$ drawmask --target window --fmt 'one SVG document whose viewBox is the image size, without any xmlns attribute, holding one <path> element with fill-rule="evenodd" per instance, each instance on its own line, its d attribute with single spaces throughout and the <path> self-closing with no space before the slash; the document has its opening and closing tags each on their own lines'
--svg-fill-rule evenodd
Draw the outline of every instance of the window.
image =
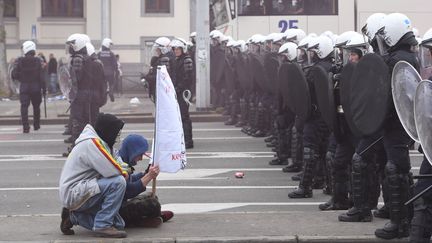
<svg viewBox="0 0 432 243">
<path fill-rule="evenodd" d="M 169 0 L 145 0 L 144 6 L 144 10 L 146 14 L 161 13 L 169 14 L 171 11 L 171 1 Z"/>
<path fill-rule="evenodd" d="M 16 0 L 5 0 L 4 3 L 4 17 L 16 17 Z"/>
<path fill-rule="evenodd" d="M 229 22 L 229 15 L 225 0 L 211 0 L 210 3 L 210 29 L 214 29 L 215 27 Z"/>
<path fill-rule="evenodd" d="M 83 0 L 42 0 L 42 17 L 67 17 L 76 18 L 76 17 L 80 18 L 84 17 L 83 10 Z"/>
<path fill-rule="evenodd" d="M 243 16 L 257 16 L 264 15 L 262 16 L 275 15 L 338 15 L 338 0 L 238 0 L 238 7 L 239 11 L 238 15 Z"/>
</svg>

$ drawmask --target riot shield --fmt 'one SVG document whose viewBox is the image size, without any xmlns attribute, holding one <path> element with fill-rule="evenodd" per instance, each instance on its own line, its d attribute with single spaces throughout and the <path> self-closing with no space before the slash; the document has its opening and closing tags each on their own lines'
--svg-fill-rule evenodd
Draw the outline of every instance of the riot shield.
<svg viewBox="0 0 432 243">
<path fill-rule="evenodd" d="M 15 79 L 12 78 L 12 73 L 14 66 L 15 65 L 11 64 L 8 67 L 8 85 L 10 89 L 11 92 L 15 95 L 19 95 L 20 87 L 19 81 Z"/>
<path fill-rule="evenodd" d="M 431 107 L 432 101 L 432 82 L 428 80 L 424 80 L 418 84 L 415 95 L 414 100 L 414 112 L 415 122 L 420 143 L 421 143 L 423 151 L 429 162 L 432 164 L 432 111 Z"/>
<path fill-rule="evenodd" d="M 288 108 L 292 111 L 294 110 L 288 105 L 289 103 L 289 88 L 290 88 L 288 84 L 289 74 L 289 70 L 288 66 L 291 64 L 287 63 L 282 63 L 279 69 L 278 74 L 277 88 L 278 92 L 277 95 L 280 95 L 282 98 L 284 108 Z"/>
<path fill-rule="evenodd" d="M 336 117 L 336 112 L 334 100 L 333 87 L 333 83 L 325 69 L 319 65 L 315 65 L 309 69 L 308 77 L 310 77 L 313 83 L 318 105 L 318 110 L 320 111 L 321 115 L 326 123 L 329 127 L 333 128 Z"/>
<path fill-rule="evenodd" d="M 64 97 L 65 96 L 69 101 L 69 95 L 72 88 L 72 83 L 71 76 L 69 70 L 68 65 L 60 65 L 58 69 L 58 80 L 60 89 Z"/>
<path fill-rule="evenodd" d="M 240 53 L 236 55 L 236 66 L 237 70 L 236 70 L 239 82 L 239 84 L 242 90 L 246 91 L 250 91 L 252 89 L 253 85 L 253 81 L 251 77 L 251 72 L 249 68 L 248 57 L 245 53 Z"/>
<path fill-rule="evenodd" d="M 249 71 L 251 71 L 253 76 L 252 77 L 257 88 L 264 92 L 269 92 L 270 90 L 269 84 L 266 73 L 264 67 L 264 61 L 263 56 L 255 54 L 251 54 L 250 57 L 250 64 L 252 69 Z"/>
<path fill-rule="evenodd" d="M 307 120 L 310 114 L 311 99 L 310 97 L 309 88 L 303 71 L 298 64 L 289 63 L 285 63 L 281 66 L 279 74 L 280 74 L 281 86 L 284 104 L 287 107 L 303 121 Z M 283 82 L 284 79 L 287 82 Z"/>
<path fill-rule="evenodd" d="M 352 126 L 352 132 L 358 137 L 371 135 L 378 131 L 384 123 L 389 105 L 390 99 L 390 79 L 388 66 L 386 64 L 379 55 L 370 53 L 363 56 L 357 64 L 354 70 L 351 78 L 348 82 L 349 89 L 344 91 L 347 101 L 345 100 L 347 105 L 343 106 L 344 111 L 350 115 L 345 117 L 349 125 Z"/>
<path fill-rule="evenodd" d="M 223 81 L 225 68 L 225 52 L 219 47 L 213 47 L 210 58 L 210 67 L 211 65 L 210 73 L 210 79 L 213 85 L 215 85 L 219 84 Z"/>
<path fill-rule="evenodd" d="M 391 83 L 392 87 L 392 92 L 393 102 L 395 106 L 396 111 L 403 126 L 405 130 L 411 138 L 417 142 L 419 142 L 415 123 L 414 114 L 414 100 L 416 89 L 419 83 L 422 79 L 414 67 L 411 66 L 408 62 L 404 61 L 399 61 L 395 66 L 393 70 Z"/>
<path fill-rule="evenodd" d="M 228 91 L 229 92 L 233 92 L 236 88 L 236 81 L 237 83 L 235 72 L 235 64 L 232 55 L 226 55 L 225 60 L 225 70 L 224 74 L 225 86 Z"/>
<path fill-rule="evenodd" d="M 340 86 L 339 84 L 340 90 L 340 100 L 343 110 L 346 122 L 347 122 L 350 129 L 354 134 L 360 134 L 359 130 L 355 130 L 353 129 L 357 129 L 352 123 L 352 115 L 349 109 L 345 108 L 350 106 L 349 92 L 350 94 L 350 80 L 356 67 L 356 64 L 350 62 L 344 66 L 340 77 Z"/>
<path fill-rule="evenodd" d="M 268 86 L 271 93 L 273 94 L 277 94 L 278 76 L 278 72 L 280 64 L 276 53 L 267 53 L 264 57 L 264 66 L 268 81 L 267 87 Z"/>
</svg>

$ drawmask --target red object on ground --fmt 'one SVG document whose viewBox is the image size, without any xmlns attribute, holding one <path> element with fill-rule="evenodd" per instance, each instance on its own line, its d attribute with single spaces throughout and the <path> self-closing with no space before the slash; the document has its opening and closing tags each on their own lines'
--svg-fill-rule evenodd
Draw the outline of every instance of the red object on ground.
<svg viewBox="0 0 432 243">
<path fill-rule="evenodd" d="M 243 178 L 244 177 L 244 173 L 242 172 L 236 172 L 235 175 L 236 178 Z"/>
</svg>

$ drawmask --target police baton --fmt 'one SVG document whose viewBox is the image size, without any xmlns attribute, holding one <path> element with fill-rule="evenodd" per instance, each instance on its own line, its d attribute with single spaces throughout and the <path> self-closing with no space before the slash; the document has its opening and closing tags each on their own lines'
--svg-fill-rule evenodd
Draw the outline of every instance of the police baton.
<svg viewBox="0 0 432 243">
<path fill-rule="evenodd" d="M 47 118 L 47 114 L 46 103 L 46 96 L 45 91 L 43 95 L 44 99 L 44 112 L 45 118 Z"/>
</svg>

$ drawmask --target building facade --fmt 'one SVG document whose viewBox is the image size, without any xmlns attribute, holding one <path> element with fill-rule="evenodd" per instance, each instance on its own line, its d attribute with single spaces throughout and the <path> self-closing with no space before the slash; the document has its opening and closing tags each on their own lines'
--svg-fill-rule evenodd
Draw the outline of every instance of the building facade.
<svg viewBox="0 0 432 243">
<path fill-rule="evenodd" d="M 52 53 L 57 57 L 66 56 L 65 41 L 69 35 L 75 33 L 84 33 L 89 35 L 96 49 L 100 48 L 101 39 L 105 37 L 111 38 L 114 44 L 112 48 L 115 53 L 120 55 L 120 60 L 125 69 L 136 73 L 147 69 L 150 58 L 153 41 L 160 36 L 188 38 L 191 31 L 190 0 L 52 0 L 5 0 L 5 21 L 7 36 L 7 59 L 21 55 L 20 46 L 25 40 L 34 40 L 37 44 L 37 50 L 47 56 Z M 108 29 L 108 36 L 102 36 L 103 27 Z M 108 12 L 102 13 L 104 3 Z M 103 26 L 102 22 L 107 19 L 107 24 Z M 109 18 L 103 19 L 104 14 Z"/>
</svg>

